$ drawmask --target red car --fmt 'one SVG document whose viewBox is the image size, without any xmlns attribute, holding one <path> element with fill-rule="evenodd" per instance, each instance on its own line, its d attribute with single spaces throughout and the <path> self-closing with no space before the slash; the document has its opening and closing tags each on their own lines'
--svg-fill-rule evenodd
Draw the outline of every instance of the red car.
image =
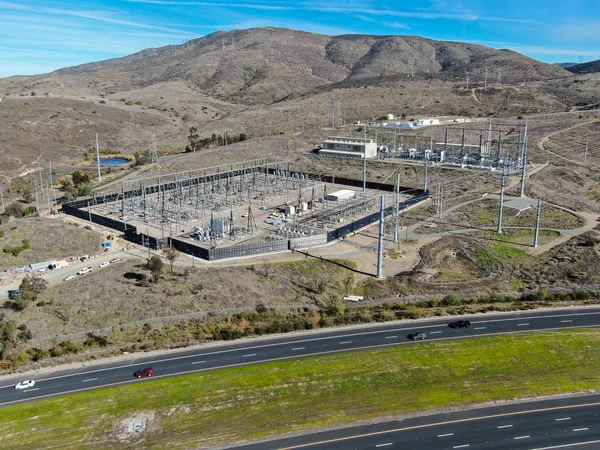
<svg viewBox="0 0 600 450">
<path fill-rule="evenodd" d="M 138 378 L 145 377 L 149 377 L 153 375 L 153 369 L 151 368 L 146 368 L 136 371 L 134 375 Z"/>
</svg>

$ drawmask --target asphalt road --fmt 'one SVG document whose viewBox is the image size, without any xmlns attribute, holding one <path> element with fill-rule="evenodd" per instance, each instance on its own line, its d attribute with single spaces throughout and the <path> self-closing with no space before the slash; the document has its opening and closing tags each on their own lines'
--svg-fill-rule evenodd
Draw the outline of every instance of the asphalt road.
<svg viewBox="0 0 600 450">
<path fill-rule="evenodd" d="M 464 449 L 469 450 L 489 449 L 498 450 L 540 450 L 561 449 L 596 450 L 600 448 L 600 395 L 585 396 L 520 403 L 412 418 L 357 427 L 347 428 L 235 447 L 240 450 L 279 449 L 336 450 L 361 449 L 444 450 Z"/>
<path fill-rule="evenodd" d="M 417 345 L 430 341 L 460 339 L 501 334 L 525 333 L 535 330 L 600 327 L 600 307 L 540 312 L 514 313 L 504 315 L 480 316 L 471 320 L 472 327 L 464 329 L 452 329 L 447 326 L 449 319 L 387 324 L 386 325 L 334 330 L 325 332 L 309 332 L 296 335 L 245 340 L 237 343 L 175 351 L 153 356 L 138 354 L 124 360 L 74 369 L 0 379 L 0 406 L 98 388 L 140 382 L 150 382 L 154 378 L 167 377 L 197 372 L 319 355 L 398 345 Z M 152 367 L 155 373 L 154 377 L 137 380 L 133 375 L 135 371 L 145 367 Z M 14 384 L 25 379 L 35 379 L 35 387 L 24 390 L 14 390 Z M 423 341 L 411 341 L 406 336 L 415 332 L 425 332 L 428 338 Z"/>
</svg>

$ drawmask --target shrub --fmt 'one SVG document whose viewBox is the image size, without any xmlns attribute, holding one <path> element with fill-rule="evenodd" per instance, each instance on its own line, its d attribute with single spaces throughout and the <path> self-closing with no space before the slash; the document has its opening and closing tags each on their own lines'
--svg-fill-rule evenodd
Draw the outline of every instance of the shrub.
<svg viewBox="0 0 600 450">
<path fill-rule="evenodd" d="M 458 296 L 450 294 L 446 296 L 442 299 L 441 304 L 443 306 L 457 306 L 461 305 L 462 301 L 461 300 Z"/>
</svg>

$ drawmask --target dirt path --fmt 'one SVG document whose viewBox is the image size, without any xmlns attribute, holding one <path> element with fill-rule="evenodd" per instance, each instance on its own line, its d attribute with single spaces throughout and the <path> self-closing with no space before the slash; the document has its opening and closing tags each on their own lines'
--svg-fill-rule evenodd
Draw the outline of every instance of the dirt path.
<svg viewBox="0 0 600 450">
<path fill-rule="evenodd" d="M 584 163 L 570 159 L 545 148 L 544 145 L 547 141 L 551 139 L 554 135 L 562 133 L 581 126 L 590 124 L 600 122 L 600 120 L 597 119 L 589 121 L 576 124 L 571 126 L 560 130 L 554 131 L 544 136 L 537 141 L 536 145 L 539 150 L 547 152 L 557 157 L 570 162 L 574 164 L 582 166 L 585 165 Z"/>
<path fill-rule="evenodd" d="M 480 104 L 482 104 L 482 103 L 477 97 L 475 92 L 476 88 L 474 88 L 470 91 L 472 92 L 472 96 L 475 101 Z"/>
</svg>

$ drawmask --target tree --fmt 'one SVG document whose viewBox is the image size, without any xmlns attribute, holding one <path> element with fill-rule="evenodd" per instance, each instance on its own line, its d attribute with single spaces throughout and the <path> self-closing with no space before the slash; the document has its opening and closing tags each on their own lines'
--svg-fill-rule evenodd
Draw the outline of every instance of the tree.
<svg viewBox="0 0 600 450">
<path fill-rule="evenodd" d="M 15 299 L 13 304 L 15 309 L 22 310 L 29 304 L 37 300 L 38 295 L 42 293 L 46 288 L 49 283 L 38 275 L 27 275 L 23 280 L 18 288 L 21 292 Z"/>
<path fill-rule="evenodd" d="M 32 190 L 30 186 L 23 184 L 25 185 L 20 186 L 20 190 L 23 198 L 26 202 L 31 202 L 33 199 L 33 195 Z"/>
<path fill-rule="evenodd" d="M 165 249 L 163 252 L 165 257 L 168 261 L 170 266 L 170 272 L 173 272 L 173 264 L 175 260 L 179 257 L 180 253 L 177 249 L 176 249 L 172 247 Z"/>
<path fill-rule="evenodd" d="M 24 211 L 24 207 L 21 203 L 17 202 L 12 203 L 6 207 L 5 211 L 5 215 L 10 216 L 12 216 L 18 218 L 23 217 L 25 213 Z"/>
<path fill-rule="evenodd" d="M 588 188 L 587 196 L 598 204 L 598 210 L 600 214 L 600 183 L 597 183 L 592 185 Z"/>
<path fill-rule="evenodd" d="M 188 140 L 189 143 L 187 147 L 186 146 L 186 151 L 193 152 L 194 152 L 200 149 L 200 141 L 201 141 L 199 133 L 198 135 L 198 130 L 196 127 L 192 126 L 189 131 Z"/>
<path fill-rule="evenodd" d="M 159 256 L 153 255 L 147 263 L 147 268 L 151 271 L 152 275 L 152 282 L 157 283 L 162 273 L 164 266 L 162 259 Z"/>
</svg>

